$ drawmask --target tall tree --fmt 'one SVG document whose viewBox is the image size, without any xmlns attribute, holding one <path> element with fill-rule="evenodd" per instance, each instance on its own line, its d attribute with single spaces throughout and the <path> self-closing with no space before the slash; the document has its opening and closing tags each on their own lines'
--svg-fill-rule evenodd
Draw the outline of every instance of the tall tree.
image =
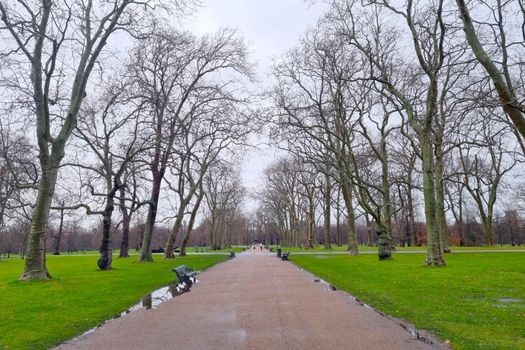
<svg viewBox="0 0 525 350">
<path fill-rule="evenodd" d="M 225 84 L 220 78 L 220 73 L 247 76 L 251 74 L 249 65 L 247 61 L 245 45 L 233 31 L 223 30 L 214 35 L 197 38 L 188 33 L 182 33 L 166 27 L 138 45 L 133 51 L 130 69 L 135 80 L 135 88 L 142 93 L 142 98 L 146 105 L 150 120 L 150 133 L 154 141 L 149 157 L 152 186 L 140 257 L 140 261 L 152 261 L 151 244 L 158 209 L 162 183 L 177 145 L 176 141 L 193 125 L 195 115 L 201 113 L 202 108 L 206 108 L 210 101 L 221 99 L 233 99 L 230 89 L 235 89 L 235 84 Z"/>
<path fill-rule="evenodd" d="M 361 51 L 369 65 L 369 77 L 383 85 L 392 102 L 401 105 L 407 121 L 418 137 L 423 169 L 423 187 L 427 233 L 427 251 L 426 264 L 434 266 L 445 265 L 439 234 L 436 212 L 436 187 L 434 147 L 432 130 L 437 113 L 441 71 L 446 53 L 444 46 L 446 31 L 443 15 L 443 1 L 438 1 L 415 11 L 414 2 L 410 0 L 402 7 L 397 7 L 386 1 L 375 3 L 358 14 L 357 6 L 350 0 L 334 1 L 331 12 L 328 17 L 336 27 L 339 33 Z M 415 71 L 411 82 L 407 81 L 407 75 L 401 76 L 394 68 L 400 59 L 394 36 L 401 32 L 383 21 L 385 10 L 400 17 L 410 32 L 417 66 L 412 67 Z M 414 92 L 417 88 L 416 82 L 422 84 L 424 97 L 420 102 L 408 93 Z M 426 80 L 421 81 L 417 78 L 423 74 Z M 425 106 L 420 110 L 419 105 Z M 415 92 L 419 95 L 422 91 Z"/>
<path fill-rule="evenodd" d="M 90 77 L 108 41 L 115 31 L 122 29 L 131 29 L 141 20 L 143 9 L 148 7 L 149 2 L 129 0 L 101 1 L 72 1 L 67 3 L 50 0 L 35 2 L 22 0 L 15 2 L 0 1 L 0 32 L 3 38 L 9 37 L 1 51 L 17 60 L 21 76 L 29 77 L 30 89 L 21 86 L 19 92 L 25 94 L 32 102 L 29 108 L 33 114 L 32 118 L 36 126 L 36 134 L 39 152 L 40 174 L 37 196 L 33 211 L 22 280 L 45 279 L 51 278 L 46 266 L 45 251 L 45 236 L 51 204 L 57 181 L 58 170 L 65 153 L 65 147 L 77 123 L 80 109 L 87 92 Z"/>
</svg>

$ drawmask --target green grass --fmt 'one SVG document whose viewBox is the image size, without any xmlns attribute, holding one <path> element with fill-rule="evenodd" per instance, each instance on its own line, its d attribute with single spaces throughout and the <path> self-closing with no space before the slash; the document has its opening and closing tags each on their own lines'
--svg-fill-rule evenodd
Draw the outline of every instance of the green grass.
<svg viewBox="0 0 525 350">
<path fill-rule="evenodd" d="M 396 255 L 394 260 L 381 262 L 373 255 L 364 255 L 356 257 L 344 255 L 292 255 L 292 261 L 341 289 L 347 291 L 372 306 L 388 314 L 413 322 L 417 328 L 429 330 L 443 340 L 450 340 L 455 349 L 525 349 L 525 253 L 471 253 L 446 255 L 448 266 L 440 268 L 432 268 L 421 265 L 425 256 L 420 254 Z M 522 301 L 514 303 L 503 303 L 499 298 L 516 298 Z"/>
<path fill-rule="evenodd" d="M 465 247 L 451 247 L 452 250 L 525 250 L 525 245 L 518 246 L 518 245 L 513 246 L 511 245 L 494 245 L 492 246 L 481 246 L 469 247 L 471 246 Z"/>
<path fill-rule="evenodd" d="M 177 278 L 171 269 L 184 263 L 196 270 L 203 270 L 225 259 L 226 255 L 193 255 L 182 258 L 178 257 L 174 260 L 165 260 L 158 258 L 154 263 L 138 263 L 136 258 L 123 259 L 115 258 L 113 264 L 116 270 L 101 272 L 96 269 L 96 256 L 48 256 L 48 268 L 54 279 L 47 282 L 23 282 L 18 280 L 23 268 L 22 261 L 18 259 L 11 259 L 0 262 L 0 349 L 45 349 L 58 344 L 83 332 L 120 313 L 136 303 L 149 292 L 167 284 Z"/>
<path fill-rule="evenodd" d="M 298 252 L 342 252 L 347 251 L 347 246 L 339 246 L 333 245 L 331 249 L 325 249 L 323 245 L 319 245 L 311 249 L 304 248 L 298 247 L 280 247 L 283 251 Z M 473 250 L 525 250 L 525 246 L 497 245 L 492 246 L 487 246 L 465 247 L 454 246 L 450 248 L 452 251 Z M 420 251 L 425 252 L 427 247 L 423 246 L 411 246 L 409 247 L 396 247 L 396 251 Z M 373 251 L 377 251 L 377 247 L 359 246 L 359 251 L 366 252 Z M 272 246 L 272 248 L 276 249 L 276 246 Z"/>
<path fill-rule="evenodd" d="M 187 252 L 190 253 L 196 253 L 194 252 L 200 253 L 204 252 L 211 253 L 224 253 L 226 254 L 232 251 L 238 253 L 236 252 L 241 252 L 243 251 L 241 246 L 231 246 L 233 247 L 216 250 L 212 250 L 208 247 L 188 247 Z"/>
<path fill-rule="evenodd" d="M 213 251 L 207 247 L 187 247 L 187 253 L 191 254 L 198 253 L 228 254 L 231 251 L 238 252 L 242 252 L 242 246 L 235 246 L 231 247 Z M 75 251 L 70 254 L 66 251 L 61 251 L 61 256 L 78 256 L 99 255 L 99 250 L 87 250 L 85 251 Z M 135 249 L 130 249 L 128 253 L 131 256 L 136 256 L 140 253 Z M 13 253 L 9 258 L 20 258 L 20 254 Z M 114 249 L 112 254 L 118 257 L 119 253 L 119 249 Z M 153 253 L 153 257 L 163 256 L 163 253 Z M 6 259 L 6 255 L 0 255 L 0 261 Z M 174 254 L 178 257 L 178 252 Z"/>
</svg>

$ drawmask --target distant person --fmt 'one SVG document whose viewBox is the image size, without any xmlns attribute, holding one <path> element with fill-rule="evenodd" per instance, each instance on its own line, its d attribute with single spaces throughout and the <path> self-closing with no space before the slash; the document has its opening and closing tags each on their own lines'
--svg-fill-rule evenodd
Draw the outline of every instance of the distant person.
<svg viewBox="0 0 525 350">
<path fill-rule="evenodd" d="M 261 242 L 260 246 L 260 250 L 261 252 L 263 248 L 263 244 Z"/>
</svg>

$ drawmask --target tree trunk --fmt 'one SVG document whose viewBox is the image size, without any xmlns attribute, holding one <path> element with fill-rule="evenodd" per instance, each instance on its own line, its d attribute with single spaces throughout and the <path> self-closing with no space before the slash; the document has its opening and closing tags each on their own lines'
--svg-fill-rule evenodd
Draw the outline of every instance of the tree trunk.
<svg viewBox="0 0 525 350">
<path fill-rule="evenodd" d="M 108 175 L 106 179 L 107 183 L 107 190 L 106 205 L 103 214 L 103 220 L 102 241 L 99 249 L 100 255 L 99 259 L 97 260 L 97 264 L 100 270 L 112 270 L 112 258 L 111 235 L 111 229 L 112 217 L 114 210 L 114 198 L 120 186 L 118 176 L 115 178 L 113 187 L 112 184 L 112 177 L 110 171 L 107 171 Z"/>
<path fill-rule="evenodd" d="M 351 183 L 345 179 L 341 184 L 341 189 L 347 212 L 348 226 L 348 251 L 353 255 L 358 255 L 357 235 L 355 225 L 355 216 L 353 204 L 353 199 L 352 192 Z"/>
<path fill-rule="evenodd" d="M 378 257 L 380 261 L 383 260 L 388 260 L 392 259 L 391 252 L 389 245 L 387 230 L 385 226 L 382 223 L 376 222 L 376 229 L 378 241 Z"/>
<path fill-rule="evenodd" d="M 485 237 L 486 245 L 491 246 L 495 245 L 494 244 L 493 234 L 492 219 L 492 214 L 488 214 L 484 222 Z"/>
<path fill-rule="evenodd" d="M 463 216 L 463 201 L 462 192 L 460 192 L 459 197 L 459 205 L 458 203 L 459 208 L 459 212 L 458 216 L 459 220 L 459 230 L 460 246 L 464 246 L 465 240 L 465 232 L 464 228 L 465 228 Z"/>
<path fill-rule="evenodd" d="M 383 195 L 383 207 L 382 209 L 384 224 L 388 241 L 388 245 L 390 250 L 395 249 L 395 247 L 392 236 L 392 209 L 390 191 L 390 185 L 388 167 L 388 154 L 386 146 L 386 140 L 384 135 L 381 140 L 381 152 L 382 156 L 381 160 L 382 172 L 381 181 L 382 179 L 382 185 L 381 187 Z"/>
<path fill-rule="evenodd" d="M 308 222 L 308 248 L 311 249 L 314 247 L 314 243 L 315 239 L 314 237 L 315 233 L 315 208 L 314 197 L 313 199 L 314 194 L 313 193 L 309 193 L 308 198 L 309 203 Z"/>
<path fill-rule="evenodd" d="M 31 225 L 25 254 L 24 267 L 24 271 L 21 280 L 39 280 L 48 279 L 51 277 L 47 270 L 45 248 L 45 234 L 47 230 L 49 213 L 56 183 L 59 164 L 62 157 L 56 156 L 54 151 L 49 157 L 46 150 L 44 151 L 40 150 L 40 161 L 42 172 L 37 196 L 32 215 Z"/>
<path fill-rule="evenodd" d="M 431 132 L 428 128 L 420 131 L 420 140 L 423 168 L 423 187 L 425 207 L 425 211 L 427 234 L 427 250 L 426 265 L 439 266 L 445 265 L 444 259 L 440 245 L 440 239 L 436 219 L 436 200 L 435 193 L 436 189 L 435 182 L 435 169 L 433 159 L 433 147 L 430 135 Z"/>
<path fill-rule="evenodd" d="M 436 169 L 435 175 L 436 181 L 436 217 L 438 228 L 440 244 L 441 249 L 445 253 L 450 253 L 450 249 L 448 241 L 448 237 L 446 224 L 445 207 L 444 171 L 443 162 L 443 152 L 442 148 L 441 143 L 436 145 L 436 157 L 435 161 Z"/>
<path fill-rule="evenodd" d="M 60 255 L 60 245 L 63 229 L 64 214 L 64 210 L 62 208 L 60 211 L 60 220 L 59 229 L 57 235 L 53 238 L 55 238 L 54 246 L 53 255 Z M 64 206 L 64 202 L 62 202 L 61 205 Z"/>
<path fill-rule="evenodd" d="M 298 221 L 296 215 L 296 209 L 294 204 L 293 203 L 290 207 L 290 236 L 290 240 L 289 244 L 292 246 L 298 246 L 297 241 L 297 229 L 298 231 L 297 223 Z"/>
<path fill-rule="evenodd" d="M 407 200 L 408 218 L 409 232 L 411 242 L 415 247 L 417 244 L 417 235 L 416 230 L 414 208 L 412 191 L 413 185 L 413 178 L 412 174 L 413 174 L 415 158 L 415 153 L 410 159 L 407 171 Z"/>
<path fill-rule="evenodd" d="M 124 186 L 120 190 L 120 209 L 122 216 L 122 238 L 120 246 L 120 250 L 119 257 L 122 258 L 129 258 L 129 234 L 130 228 L 131 216 L 127 208 L 126 209 L 126 204 L 124 199 L 125 193 Z"/>
<path fill-rule="evenodd" d="M 174 246 L 184 218 L 184 213 L 194 194 L 198 186 L 195 186 L 190 188 L 188 195 L 184 199 L 182 195 L 180 198 L 181 201 L 176 218 L 176 221 L 173 227 L 168 236 L 165 249 L 164 258 L 169 259 L 175 258 L 174 253 Z"/>
<path fill-rule="evenodd" d="M 103 218 L 103 222 L 102 241 L 99 249 L 100 255 L 99 259 L 97 260 L 97 264 L 100 270 L 112 270 L 112 260 L 111 237 L 111 220 L 113 209 L 114 211 L 113 199 L 108 198 L 108 203 L 105 208 Z"/>
<path fill-rule="evenodd" d="M 337 240 L 337 244 L 338 246 L 342 246 L 341 226 L 341 210 L 339 200 L 341 198 L 338 198 L 338 202 L 336 210 L 336 222 Z"/>
<path fill-rule="evenodd" d="M 374 246 L 373 245 L 372 234 L 372 224 L 368 214 L 365 213 L 366 226 L 367 232 L 367 245 L 370 247 Z"/>
<path fill-rule="evenodd" d="M 189 240 L 191 232 L 193 228 L 198 210 L 201 204 L 202 200 L 204 196 L 204 192 L 201 190 L 197 200 L 191 214 L 187 229 L 186 228 L 185 234 L 182 240 L 181 245 L 179 256 L 185 256 L 186 254 L 186 250 L 187 244 Z"/>
<path fill-rule="evenodd" d="M 162 180 L 162 176 L 159 174 L 154 174 L 153 180 L 153 184 L 152 193 L 149 204 L 147 218 L 144 230 L 142 245 L 139 261 L 144 262 L 149 262 L 153 261 L 151 244 L 156 218 L 160 193 L 160 189 Z"/>
<path fill-rule="evenodd" d="M 326 175 L 325 199 L 324 218 L 324 249 L 332 249 L 331 242 L 331 187 L 330 180 L 328 175 Z"/>
<path fill-rule="evenodd" d="M 412 242 L 412 243 L 415 247 L 417 244 L 417 237 L 415 221 L 414 207 L 413 202 L 412 189 L 411 184 L 407 190 L 407 198 L 408 214 L 410 233 L 410 238 Z M 411 181 L 411 178 L 408 180 Z"/>
<path fill-rule="evenodd" d="M 408 247 L 411 246 L 410 235 L 410 231 L 409 218 L 404 209 L 403 211 L 404 226 L 405 234 L 405 239 L 404 246 Z"/>
<path fill-rule="evenodd" d="M 168 236 L 165 248 L 164 257 L 166 259 L 171 259 L 175 258 L 174 251 L 174 247 L 177 237 L 182 225 L 184 214 L 184 209 L 180 209 L 173 227 Z"/>
</svg>

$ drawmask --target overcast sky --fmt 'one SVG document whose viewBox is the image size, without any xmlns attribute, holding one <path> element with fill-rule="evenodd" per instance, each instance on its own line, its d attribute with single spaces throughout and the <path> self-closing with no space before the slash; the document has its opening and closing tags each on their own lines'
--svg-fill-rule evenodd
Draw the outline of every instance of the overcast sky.
<svg viewBox="0 0 525 350">
<path fill-rule="evenodd" d="M 196 14 L 186 20 L 184 24 L 188 29 L 197 34 L 212 33 L 221 28 L 229 28 L 236 29 L 245 40 L 248 45 L 252 60 L 257 65 L 258 79 L 266 83 L 270 83 L 268 77 L 273 57 L 278 56 L 297 45 L 300 38 L 308 27 L 314 24 L 322 12 L 323 5 L 312 5 L 304 0 L 203 0 L 203 7 L 198 10 Z M 251 190 L 256 190 L 261 183 L 260 179 L 264 168 L 276 157 L 276 150 L 261 147 L 257 150 L 251 151 L 246 155 L 242 170 L 242 176 L 245 186 Z"/>
</svg>

